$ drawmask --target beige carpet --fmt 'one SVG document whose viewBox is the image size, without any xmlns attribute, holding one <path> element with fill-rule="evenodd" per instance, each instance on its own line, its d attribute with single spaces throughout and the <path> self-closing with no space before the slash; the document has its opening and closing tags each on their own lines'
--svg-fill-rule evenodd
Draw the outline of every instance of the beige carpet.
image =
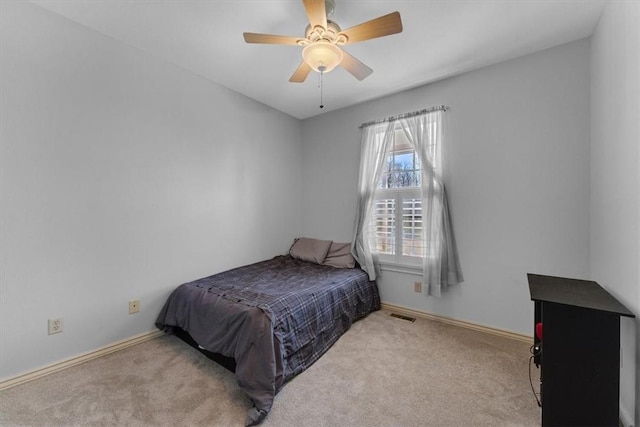
<svg viewBox="0 0 640 427">
<path fill-rule="evenodd" d="M 309 369 L 288 383 L 276 397 L 272 410 L 262 425 L 266 427 L 311 426 L 539 426 L 541 415 L 531 391 L 528 376 L 529 346 L 525 343 L 422 319 L 413 323 L 391 317 L 387 311 L 379 311 L 358 322 L 322 357 Z M 232 373 L 214 363 L 175 337 L 164 336 L 26 384 L 0 392 L 0 426 L 241 426 L 251 403 L 236 383 Z"/>
</svg>

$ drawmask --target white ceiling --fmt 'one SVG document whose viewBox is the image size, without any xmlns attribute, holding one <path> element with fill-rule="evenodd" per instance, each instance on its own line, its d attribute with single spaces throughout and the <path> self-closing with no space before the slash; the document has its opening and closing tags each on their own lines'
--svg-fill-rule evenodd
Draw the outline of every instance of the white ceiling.
<svg viewBox="0 0 640 427">
<path fill-rule="evenodd" d="M 289 83 L 288 79 L 301 61 L 301 48 L 296 46 L 245 44 L 242 32 L 269 33 L 302 37 L 308 23 L 301 0 L 237 0 L 233 1 L 169 0 L 33 0 L 36 4 L 155 56 L 300 119 L 380 97 L 464 72 L 589 36 L 598 21 L 606 0 L 449 0 L 445 1 L 359 0 L 337 0 L 333 19 L 344 29 L 397 10 L 401 15 L 404 29 L 402 33 L 347 46 L 346 50 L 373 69 L 375 73 L 360 82 L 340 67 L 324 76 L 324 109 L 319 108 L 320 95 L 317 74 L 313 72 L 304 83 Z"/>
</svg>

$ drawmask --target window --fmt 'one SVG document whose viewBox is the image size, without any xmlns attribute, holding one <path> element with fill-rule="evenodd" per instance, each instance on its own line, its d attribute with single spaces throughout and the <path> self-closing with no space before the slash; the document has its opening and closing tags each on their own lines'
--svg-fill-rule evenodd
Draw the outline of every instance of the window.
<svg viewBox="0 0 640 427">
<path fill-rule="evenodd" d="M 416 266 L 421 266 L 426 253 L 422 209 L 422 176 L 420 164 L 420 157 L 408 140 L 403 130 L 399 126 L 395 129 L 392 147 L 388 151 L 378 184 L 371 217 L 370 234 L 374 241 L 371 246 L 379 261 L 383 263 Z M 435 147 L 433 147 L 434 153 L 430 153 L 430 157 L 435 157 Z"/>
<path fill-rule="evenodd" d="M 375 280 L 378 268 L 411 273 L 420 273 L 427 295 L 439 296 L 450 284 L 458 283 L 463 280 L 453 233 L 446 192 L 442 176 L 441 148 L 443 136 L 443 113 L 448 107 L 439 106 L 426 110 L 418 111 L 367 123 L 361 125 L 361 154 L 353 254 L 363 270 L 367 272 L 370 280 Z"/>
</svg>

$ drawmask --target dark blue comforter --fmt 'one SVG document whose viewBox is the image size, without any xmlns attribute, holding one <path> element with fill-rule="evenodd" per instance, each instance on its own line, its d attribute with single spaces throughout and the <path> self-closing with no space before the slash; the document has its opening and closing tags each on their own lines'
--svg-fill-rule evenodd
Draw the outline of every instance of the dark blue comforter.
<svg viewBox="0 0 640 427">
<path fill-rule="evenodd" d="M 360 269 L 340 269 L 297 260 L 287 255 L 227 271 L 181 285 L 170 295 L 156 322 L 158 328 L 168 330 L 176 326 L 188 332 L 200 346 L 207 350 L 236 359 L 236 380 L 251 398 L 257 410 L 266 415 L 271 408 L 275 395 L 288 380 L 306 369 L 331 347 L 353 322 L 380 308 L 379 294 L 375 282 L 370 282 L 366 273 Z"/>
</svg>

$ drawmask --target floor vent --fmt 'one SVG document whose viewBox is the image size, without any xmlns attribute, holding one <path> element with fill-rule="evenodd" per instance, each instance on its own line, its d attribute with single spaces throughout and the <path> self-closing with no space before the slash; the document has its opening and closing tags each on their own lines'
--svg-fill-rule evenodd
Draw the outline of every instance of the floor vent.
<svg viewBox="0 0 640 427">
<path fill-rule="evenodd" d="M 412 317 L 402 315 L 395 313 L 391 313 L 390 316 L 393 317 L 404 320 L 408 321 L 413 322 L 417 319 Z"/>
</svg>

